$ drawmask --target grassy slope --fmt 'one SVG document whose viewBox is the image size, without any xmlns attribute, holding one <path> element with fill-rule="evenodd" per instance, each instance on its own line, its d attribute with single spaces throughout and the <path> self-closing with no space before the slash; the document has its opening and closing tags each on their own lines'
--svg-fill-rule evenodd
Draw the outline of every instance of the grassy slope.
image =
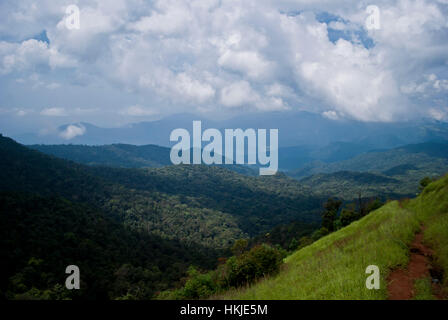
<svg viewBox="0 0 448 320">
<path fill-rule="evenodd" d="M 424 190 L 420 196 L 410 202 L 408 206 L 410 209 L 417 213 L 418 219 L 424 224 L 426 228 L 424 232 L 424 240 L 430 247 L 434 249 L 434 263 L 445 271 L 445 273 L 443 285 L 446 291 L 448 291 L 448 175 L 437 181 L 432 183 Z"/>
<path fill-rule="evenodd" d="M 443 178 L 429 185 L 419 197 L 401 204 L 397 201 L 391 202 L 360 220 L 296 252 L 287 258 L 283 271 L 275 277 L 264 280 L 249 288 L 228 292 L 222 297 L 228 299 L 387 299 L 386 280 L 388 272 L 393 268 L 407 266 L 409 250 L 407 245 L 411 243 L 415 233 L 419 230 L 422 223 L 426 226 L 425 235 L 425 240 L 435 251 L 436 261 L 444 270 L 448 270 L 448 175 Z M 381 290 L 368 290 L 365 285 L 366 277 L 365 270 L 368 265 L 377 265 L 381 272 Z M 444 286 L 448 285 L 447 277 L 445 277 Z"/>
</svg>

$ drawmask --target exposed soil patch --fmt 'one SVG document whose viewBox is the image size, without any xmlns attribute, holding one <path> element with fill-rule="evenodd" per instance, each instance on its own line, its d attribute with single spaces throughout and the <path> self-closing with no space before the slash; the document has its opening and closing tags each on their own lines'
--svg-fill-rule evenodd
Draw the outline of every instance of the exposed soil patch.
<svg viewBox="0 0 448 320">
<path fill-rule="evenodd" d="M 410 260 L 406 269 L 398 269 L 392 272 L 391 273 L 388 278 L 388 294 L 390 300 L 408 300 L 413 298 L 416 293 L 414 287 L 415 280 L 422 278 L 428 278 L 432 279 L 432 284 L 433 294 L 438 298 L 443 298 L 441 288 L 439 284 L 443 276 L 437 268 L 432 267 L 432 250 L 423 244 L 423 227 L 421 232 L 417 233 L 410 249 Z"/>
</svg>

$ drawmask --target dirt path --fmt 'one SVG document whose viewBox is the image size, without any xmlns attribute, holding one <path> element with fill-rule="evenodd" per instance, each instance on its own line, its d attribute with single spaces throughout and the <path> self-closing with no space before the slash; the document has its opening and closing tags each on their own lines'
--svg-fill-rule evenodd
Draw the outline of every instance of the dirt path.
<svg viewBox="0 0 448 320">
<path fill-rule="evenodd" d="M 437 277 L 436 272 L 431 265 L 432 257 L 433 253 L 432 250 L 423 244 L 423 233 L 424 227 L 421 232 L 417 233 L 410 249 L 410 260 L 407 269 L 397 269 L 390 274 L 388 278 L 388 294 L 390 300 L 407 300 L 412 299 L 415 295 L 414 284 L 415 280 L 422 278 L 428 278 L 432 279 Z M 437 297 L 442 299 L 440 286 L 436 283 L 432 283 L 433 294 Z"/>
</svg>

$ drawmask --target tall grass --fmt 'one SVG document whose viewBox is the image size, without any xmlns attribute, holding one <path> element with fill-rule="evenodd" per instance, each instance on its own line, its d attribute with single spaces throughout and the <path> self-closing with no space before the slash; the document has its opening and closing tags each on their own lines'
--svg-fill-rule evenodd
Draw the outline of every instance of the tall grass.
<svg viewBox="0 0 448 320">
<path fill-rule="evenodd" d="M 434 250 L 434 262 L 437 267 L 446 270 L 443 283 L 446 292 L 448 292 L 448 206 L 448 175 L 443 178 L 430 184 L 425 189 L 420 196 L 410 202 L 408 206 L 410 209 L 416 212 L 419 219 L 425 225 L 424 238 L 424 242 Z"/>
<path fill-rule="evenodd" d="M 394 201 L 389 203 L 360 220 L 319 240 L 311 245 L 296 252 L 287 258 L 282 272 L 275 277 L 264 279 L 251 287 L 229 291 L 218 298 L 226 299 L 387 299 L 386 281 L 388 273 L 394 268 L 407 266 L 409 258 L 409 246 L 422 223 L 425 227 L 424 240 L 434 249 L 437 262 L 447 271 L 448 269 L 448 176 L 429 185 L 419 197 L 404 204 Z M 379 267 L 381 275 L 380 290 L 368 290 L 365 284 L 367 276 L 365 272 L 368 265 L 375 265 Z M 447 279 L 443 285 L 447 285 Z"/>
<path fill-rule="evenodd" d="M 419 222 L 411 211 L 401 208 L 398 202 L 391 202 L 360 220 L 298 251 L 287 258 L 284 270 L 276 277 L 264 280 L 250 288 L 232 291 L 226 294 L 222 298 L 237 299 L 383 299 L 387 297 L 386 284 L 385 280 L 388 272 L 391 268 L 407 265 L 408 260 L 408 244 L 413 240 L 414 234 L 419 228 Z M 367 290 L 365 283 L 368 276 L 365 272 L 368 265 L 375 265 L 379 267 L 381 274 L 381 284 L 379 290 Z"/>
</svg>

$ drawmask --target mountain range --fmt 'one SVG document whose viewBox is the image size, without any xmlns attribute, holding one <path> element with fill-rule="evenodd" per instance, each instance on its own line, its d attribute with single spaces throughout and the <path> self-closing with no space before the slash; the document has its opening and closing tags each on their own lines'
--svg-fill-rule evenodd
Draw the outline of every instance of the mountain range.
<svg viewBox="0 0 448 320">
<path fill-rule="evenodd" d="M 315 149 L 310 155 L 323 157 L 326 161 L 302 163 L 293 161 L 299 169 L 280 172 L 274 176 L 258 176 L 223 166 L 187 165 L 172 166 L 168 161 L 169 148 L 152 145 L 137 146 L 121 144 L 99 146 L 77 145 L 35 145 L 27 147 L 0 135 L 0 213 L 2 217 L 1 268 L 0 295 L 13 299 L 50 299 L 77 298 L 60 288 L 62 266 L 76 263 L 80 265 L 85 275 L 83 288 L 78 297 L 95 299 L 144 298 L 152 297 L 160 291 L 177 285 L 191 264 L 206 269 L 217 267 L 218 259 L 229 256 L 229 247 L 238 240 L 245 238 L 254 241 L 268 241 L 288 248 L 295 238 L 310 235 L 321 221 L 322 206 L 328 197 L 336 197 L 348 203 L 364 198 L 396 199 L 414 195 L 418 192 L 418 180 L 424 176 L 437 177 L 447 171 L 447 144 L 443 142 L 431 142 L 403 146 L 387 150 L 368 151 L 349 157 L 350 148 L 343 144 L 336 144 L 331 162 L 323 149 Z M 338 150 L 346 150 L 348 159 L 338 161 Z"/>
<path fill-rule="evenodd" d="M 448 140 L 448 123 L 433 121 L 383 123 L 353 121 L 355 120 L 331 120 L 319 114 L 304 112 L 273 112 L 253 114 L 219 121 L 189 114 L 180 114 L 167 117 L 156 121 L 135 123 L 115 128 L 101 128 L 89 123 L 74 123 L 61 126 L 56 130 L 46 134 L 32 133 L 17 134 L 12 137 L 23 144 L 65 144 L 63 143 L 94 145 L 119 144 L 147 145 L 152 144 L 167 147 L 173 145 L 169 140 L 172 129 L 183 128 L 191 131 L 193 120 L 201 120 L 203 128 L 230 129 L 242 128 L 267 129 L 279 129 L 279 147 L 292 147 L 311 148 L 310 152 L 317 153 L 322 158 L 329 157 L 326 153 L 332 151 L 326 147 L 341 142 L 339 149 L 344 149 L 353 157 L 353 149 L 365 151 L 374 149 L 393 148 L 401 145 L 425 142 L 432 140 Z M 296 150 L 303 155 L 303 149 Z"/>
<path fill-rule="evenodd" d="M 366 148 L 359 144 L 357 149 L 350 148 L 353 144 L 343 143 L 336 143 L 326 148 L 285 147 L 279 150 L 279 165 L 286 175 L 298 180 L 316 195 L 323 197 L 328 196 L 335 196 L 345 199 L 351 199 L 361 194 L 366 197 L 379 196 L 396 198 L 402 196 L 414 195 L 418 191 L 417 187 L 420 180 L 425 177 L 438 177 L 446 172 L 448 167 L 448 142 L 440 141 L 406 145 L 395 148 L 382 150 L 362 151 Z M 119 168 L 158 168 L 172 165 L 169 159 L 170 149 L 153 145 L 139 146 L 120 144 L 100 146 L 74 145 L 32 145 L 31 148 L 53 156 L 92 166 L 107 166 Z M 248 176 L 256 176 L 258 173 L 253 166 L 233 165 L 224 165 L 220 167 Z"/>
</svg>

